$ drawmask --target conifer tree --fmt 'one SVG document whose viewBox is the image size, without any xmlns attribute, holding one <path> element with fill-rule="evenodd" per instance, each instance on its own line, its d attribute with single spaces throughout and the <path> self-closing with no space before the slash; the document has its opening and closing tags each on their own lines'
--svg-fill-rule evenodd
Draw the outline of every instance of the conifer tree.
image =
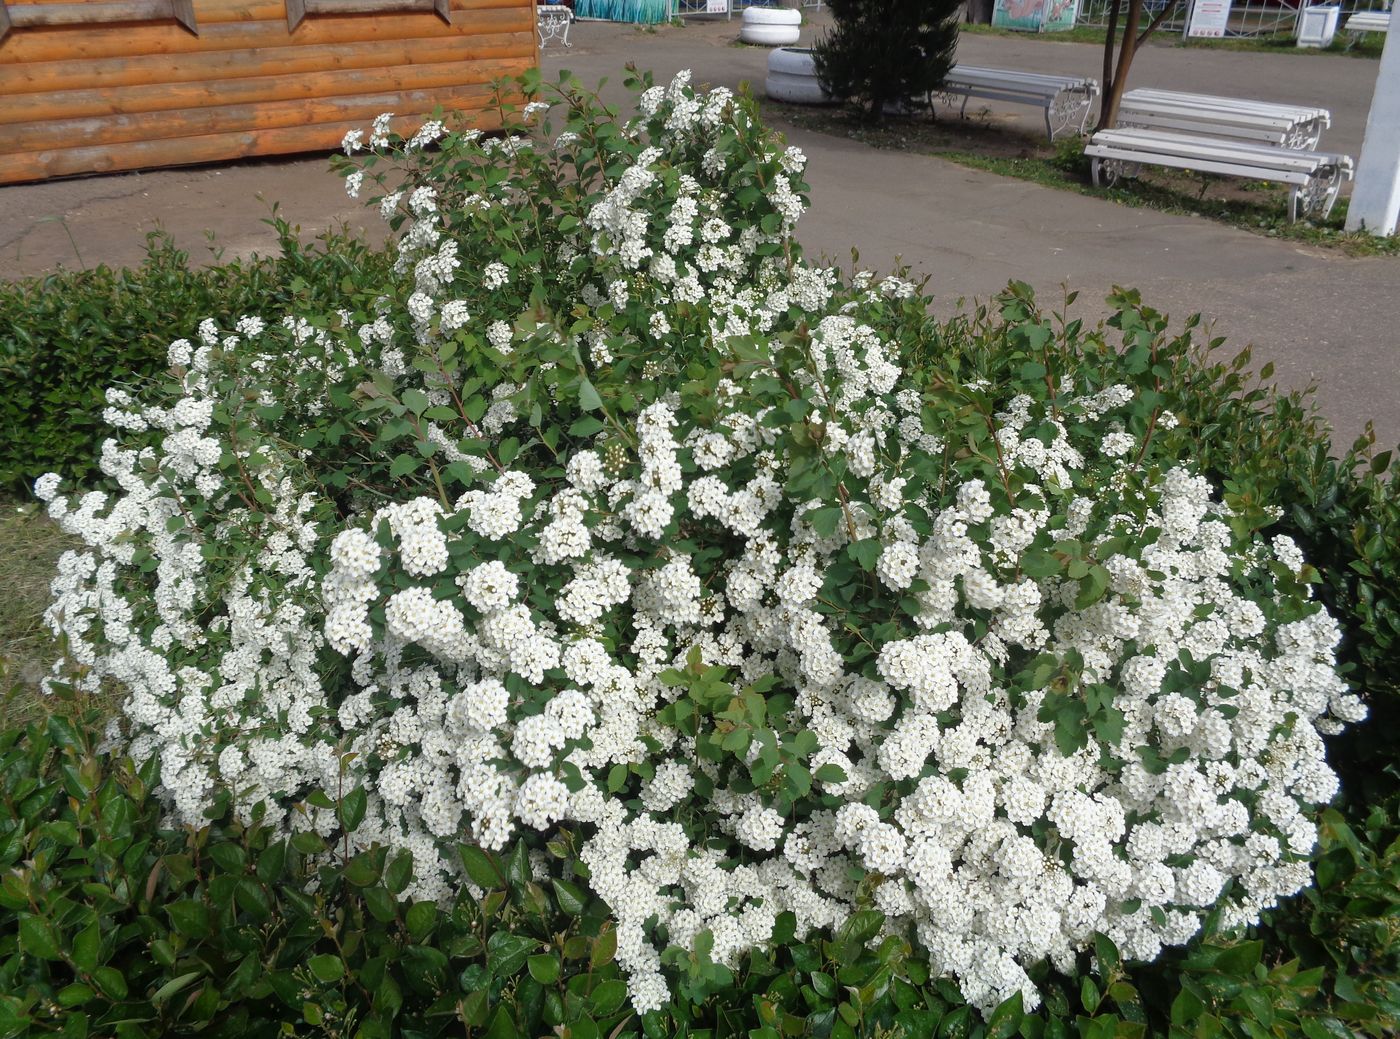
<svg viewBox="0 0 1400 1039">
<path fill-rule="evenodd" d="M 962 0 L 827 0 L 834 24 L 813 49 L 818 78 L 828 92 L 860 107 L 873 122 L 881 120 L 888 102 L 904 106 L 924 105 L 930 92 L 938 89 L 954 62 Z"/>
</svg>

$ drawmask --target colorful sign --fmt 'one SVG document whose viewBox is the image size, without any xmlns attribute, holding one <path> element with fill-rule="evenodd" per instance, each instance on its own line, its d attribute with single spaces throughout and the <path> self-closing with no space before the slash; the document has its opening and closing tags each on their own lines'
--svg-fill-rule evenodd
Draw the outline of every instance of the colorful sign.
<svg viewBox="0 0 1400 1039">
<path fill-rule="evenodd" d="M 1193 37 L 1220 38 L 1225 36 L 1231 12 L 1232 0 L 1194 0 L 1188 22 L 1186 36 Z"/>
<path fill-rule="evenodd" d="M 1031 32 L 1050 32 L 1067 30 L 1074 26 L 1077 15 L 1078 0 L 995 0 L 992 21 L 993 26 Z"/>
</svg>

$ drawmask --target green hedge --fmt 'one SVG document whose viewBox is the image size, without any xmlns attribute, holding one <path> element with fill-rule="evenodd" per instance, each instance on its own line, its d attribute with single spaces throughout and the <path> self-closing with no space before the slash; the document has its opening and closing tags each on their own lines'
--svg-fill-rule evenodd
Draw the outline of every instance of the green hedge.
<svg viewBox="0 0 1400 1039">
<path fill-rule="evenodd" d="M 1147 967 L 1123 965 L 1106 939 L 1076 978 L 1043 978 L 1046 1006 L 1027 1016 L 1015 998 L 984 1023 L 948 982 L 928 978 L 901 938 L 865 948 L 882 921 L 878 912 L 858 913 L 833 940 L 783 946 L 775 956 L 753 952 L 727 986 L 715 988 L 704 956 L 679 965 L 688 1001 L 640 1020 L 628 1011 L 606 908 L 569 880 L 536 883 L 523 844 L 499 859 L 465 845 L 460 852 L 469 875 L 488 892 L 479 903 L 464 895 L 445 908 L 400 897 L 412 874 L 411 856 L 369 852 L 346 859 L 312 832 L 282 841 L 254 821 L 244 826 L 219 810 L 203 829 L 166 829 L 152 788 L 155 771 L 97 751 L 101 714 L 70 703 L 47 719 L 0 735 L 0 871 L 0 1036 L 442 1036 L 694 1039 L 961 1037 L 1305 1036 L 1392 1035 L 1400 1016 L 1393 931 L 1400 902 L 1400 843 L 1374 851 L 1375 833 L 1354 833 L 1335 811 L 1325 817 L 1319 889 L 1275 915 L 1273 926 L 1246 940 L 1210 938 Z M 363 809 L 363 797 L 354 790 L 331 802 L 349 825 Z M 572 849 L 556 841 L 549 854 L 572 863 Z"/>
<path fill-rule="evenodd" d="M 447 908 L 401 900 L 413 863 L 373 853 L 346 860 L 311 834 L 285 844 L 218 811 L 200 831 L 165 829 L 151 771 L 97 752 L 101 712 L 62 702 L 49 718 L 0 737 L 0 1035 L 122 1035 L 560 1036 L 565 1039 L 900 1036 L 1389 1036 L 1400 1030 L 1400 782 L 1394 738 L 1400 676 L 1400 489 L 1393 460 L 1365 438 L 1336 459 L 1307 394 L 1279 394 L 1248 374 L 1248 355 L 1221 363 L 1217 344 L 1199 345 L 1192 322 L 1179 334 L 1129 291 L 1114 297 L 1117 314 L 1105 331 L 1042 313 L 1026 287 L 1015 285 L 992 306 L 942 324 L 912 306 L 898 316 L 928 344 L 923 376 L 1026 380 L 1069 359 L 1087 381 L 1130 381 L 1181 421 L 1158 445 L 1194 459 L 1222 484 L 1242 523 L 1295 537 L 1319 571 L 1316 591 L 1345 627 L 1344 657 L 1374 716 L 1333 741 L 1331 758 L 1343 776 L 1343 801 L 1324 815 L 1315 889 L 1274 911 L 1252 936 L 1210 936 L 1149 966 L 1123 965 L 1106 941 L 1072 978 L 1039 977 L 1046 1006 L 1027 1016 L 1013 1002 L 983 1023 L 948 983 L 926 977 L 898 938 L 868 950 L 859 940 L 880 921 L 861 913 L 836 940 L 786 946 L 775 957 L 755 953 L 725 986 L 703 955 L 678 965 L 686 1000 L 643 1021 L 629 1014 L 613 959 L 606 909 L 573 883 L 536 884 L 523 848 L 499 860 L 464 848 L 464 867 L 489 893 L 480 904 L 464 896 Z M 190 273 L 170 243 L 159 241 L 138 271 L 59 276 L 60 298 L 41 301 L 35 282 L 9 287 L 3 315 L 7 360 L 26 343 L 28 371 L 77 411 L 42 413 L 44 395 L 16 398 L 19 365 L 5 365 L 5 481 L 20 484 L 45 469 L 88 472 L 101 390 L 119 373 L 163 363 L 165 344 L 140 340 L 136 329 L 241 313 L 255 296 L 310 294 L 326 309 L 355 292 L 357 265 L 380 261 L 361 246 L 289 251 L 281 259 Z M 325 793 L 348 823 L 364 808 L 358 791 Z M 572 849 L 558 842 L 549 852 L 572 864 Z"/>
<path fill-rule="evenodd" d="M 104 429 L 101 419 L 106 389 L 138 382 L 164 368 L 170 336 L 161 330 L 179 329 L 179 335 L 193 336 L 200 321 L 210 317 L 225 328 L 243 314 L 279 312 L 331 311 L 347 301 L 360 279 L 387 265 L 384 255 L 341 233 L 328 233 L 316 244 L 304 245 L 296 238 L 297 229 L 274 217 L 281 248 L 280 256 L 192 269 L 187 255 L 166 234 L 150 234 L 144 263 L 134 268 L 63 271 L 39 278 L 0 283 L 0 489 L 27 495 L 34 479 L 50 470 L 79 479 L 92 475 Z"/>
</svg>

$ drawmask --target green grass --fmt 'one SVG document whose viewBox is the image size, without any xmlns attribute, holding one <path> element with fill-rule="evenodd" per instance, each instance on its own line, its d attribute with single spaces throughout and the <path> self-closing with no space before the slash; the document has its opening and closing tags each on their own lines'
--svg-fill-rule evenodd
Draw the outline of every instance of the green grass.
<svg viewBox="0 0 1400 1039">
<path fill-rule="evenodd" d="M 1400 234 L 1384 238 L 1344 231 L 1347 199 L 1340 199 L 1325 222 L 1317 223 L 1287 220 L 1287 190 L 1283 186 L 1145 167 L 1137 179 L 1121 180 L 1111 188 L 1094 188 L 1080 140 L 1061 141 L 1056 149 L 1019 131 L 944 116 L 932 120 L 925 117 L 891 118 L 877 127 L 864 124 L 848 111 L 764 103 L 765 114 L 805 128 L 860 141 L 869 145 L 931 155 L 977 169 L 1129 205 L 1168 213 L 1198 215 L 1266 236 L 1339 251 L 1352 256 L 1400 255 Z"/>
<path fill-rule="evenodd" d="M 0 587 L 5 591 L 0 597 L 0 727 L 7 728 L 43 710 L 43 696 L 37 685 L 58 653 L 42 620 L 57 559 L 64 550 L 74 547 L 75 541 L 60 530 L 35 504 L 23 504 L 10 497 L 0 497 Z"/>
<path fill-rule="evenodd" d="M 1385 38 L 1383 34 L 1368 34 L 1357 40 L 1339 32 L 1329 48 L 1298 48 L 1291 33 L 1279 33 L 1265 36 L 1210 39 L 1195 38 L 1188 41 L 1177 31 L 1158 30 L 1149 38 L 1148 45 L 1281 54 L 1310 55 L 1324 54 L 1376 59 L 1380 58 Z M 1014 37 L 1054 43 L 1104 44 L 1107 29 L 1099 26 L 1078 26 L 1066 31 L 1050 33 L 1031 33 L 978 24 L 964 24 L 960 26 L 961 34 Z"/>
</svg>

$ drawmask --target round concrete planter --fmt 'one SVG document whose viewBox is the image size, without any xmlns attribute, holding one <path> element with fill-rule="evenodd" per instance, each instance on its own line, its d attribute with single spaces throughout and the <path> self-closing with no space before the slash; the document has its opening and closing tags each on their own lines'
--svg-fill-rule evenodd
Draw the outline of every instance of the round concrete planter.
<svg viewBox="0 0 1400 1039">
<path fill-rule="evenodd" d="M 773 100 L 795 104 L 828 104 L 835 101 L 822 87 L 817 77 L 811 48 L 778 47 L 770 55 L 768 61 L 768 73 L 765 83 L 766 95 Z"/>
<path fill-rule="evenodd" d="M 740 34 L 740 41 L 747 43 L 768 46 L 781 47 L 798 42 L 802 15 L 799 10 L 749 7 L 743 12 Z"/>
</svg>

